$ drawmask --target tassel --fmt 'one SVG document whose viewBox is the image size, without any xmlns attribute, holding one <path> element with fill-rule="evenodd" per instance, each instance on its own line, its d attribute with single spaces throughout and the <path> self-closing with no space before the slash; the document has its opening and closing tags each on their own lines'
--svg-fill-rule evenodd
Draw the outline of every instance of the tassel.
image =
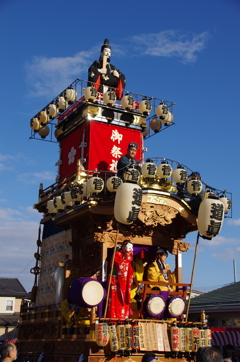
<svg viewBox="0 0 240 362">
<path fill-rule="evenodd" d="M 145 255 L 144 250 L 145 249 L 141 249 L 140 254 L 141 259 L 143 259 Z"/>
</svg>

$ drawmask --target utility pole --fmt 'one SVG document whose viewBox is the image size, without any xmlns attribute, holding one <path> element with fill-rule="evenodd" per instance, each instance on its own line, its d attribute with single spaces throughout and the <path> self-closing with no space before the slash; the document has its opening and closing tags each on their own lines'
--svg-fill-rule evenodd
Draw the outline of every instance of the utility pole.
<svg viewBox="0 0 240 362">
<path fill-rule="evenodd" d="M 236 283 L 237 282 L 236 273 L 236 262 L 237 261 L 233 260 L 233 264 L 234 278 L 234 282 Z"/>
</svg>

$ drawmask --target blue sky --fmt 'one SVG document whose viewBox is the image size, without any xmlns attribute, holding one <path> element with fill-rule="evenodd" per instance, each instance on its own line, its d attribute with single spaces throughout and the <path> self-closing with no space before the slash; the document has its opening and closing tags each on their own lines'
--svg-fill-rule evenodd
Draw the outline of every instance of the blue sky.
<svg viewBox="0 0 240 362">
<path fill-rule="evenodd" d="M 86 79 L 88 66 L 99 57 L 100 46 L 105 38 L 109 38 L 112 49 L 111 63 L 118 67 L 127 77 L 126 90 L 176 102 L 174 114 L 176 125 L 146 141 L 145 145 L 148 149 L 146 156 L 166 157 L 180 162 L 201 173 L 203 181 L 219 189 L 226 189 L 233 193 L 233 219 L 226 219 L 220 235 L 210 241 L 200 239 L 194 283 L 194 289 L 209 290 L 233 282 L 233 259 L 237 260 L 237 281 L 240 281 L 240 243 L 239 176 L 240 127 L 239 122 L 240 74 L 239 69 L 240 47 L 240 0 L 163 0 L 116 2 L 109 1 L 99 2 L 36 0 L 31 2 L 24 0 L 0 0 L 0 34 L 1 39 L 0 74 L 1 123 L 0 146 L 0 277 L 18 277 L 27 290 L 31 289 L 34 278 L 28 271 L 34 264 L 33 255 L 35 251 L 40 215 L 31 207 L 37 200 L 39 183 L 43 182 L 44 188 L 53 183 L 57 172 L 58 148 L 56 144 L 29 140 L 30 132 L 29 122 L 34 115 L 77 78 Z M 191 243 L 190 251 L 183 255 L 183 276 L 185 283 L 190 281 L 196 233 L 191 233 L 185 241 Z M 173 267 L 171 257 L 168 264 Z"/>
</svg>

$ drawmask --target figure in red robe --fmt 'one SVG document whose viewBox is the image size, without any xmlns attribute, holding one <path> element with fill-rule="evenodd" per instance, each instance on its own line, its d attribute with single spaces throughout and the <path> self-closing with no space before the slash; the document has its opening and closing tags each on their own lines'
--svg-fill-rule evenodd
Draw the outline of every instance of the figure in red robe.
<svg viewBox="0 0 240 362">
<path fill-rule="evenodd" d="M 133 269 L 131 263 L 133 259 L 133 243 L 129 240 L 125 240 L 122 245 L 122 250 L 115 253 L 113 274 L 112 274 L 110 290 L 107 313 L 106 318 L 114 318 L 125 319 L 132 315 L 132 311 L 130 307 L 130 294 L 131 288 L 133 281 Z"/>
<path fill-rule="evenodd" d="M 109 40 L 105 39 L 104 43 L 101 48 L 100 57 L 99 61 L 95 61 L 91 66 L 88 71 L 88 76 L 89 86 L 93 85 L 99 92 L 104 93 L 110 88 L 115 88 L 114 90 L 118 99 L 120 100 L 122 98 L 124 89 L 126 84 L 126 80 L 124 74 L 121 73 L 114 65 L 110 64 L 111 48 L 109 44 Z"/>
</svg>

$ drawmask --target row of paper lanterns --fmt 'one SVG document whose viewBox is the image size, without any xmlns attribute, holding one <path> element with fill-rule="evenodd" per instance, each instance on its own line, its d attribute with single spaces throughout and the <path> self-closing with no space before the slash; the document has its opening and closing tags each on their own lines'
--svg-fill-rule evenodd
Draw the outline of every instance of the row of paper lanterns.
<svg viewBox="0 0 240 362">
<path fill-rule="evenodd" d="M 160 103 L 155 109 L 156 115 L 162 119 L 164 123 L 171 123 L 173 120 L 173 115 L 169 110 L 167 105 Z M 148 116 L 152 110 L 152 106 L 151 102 L 147 99 L 143 99 L 138 105 L 139 110 L 143 115 Z M 90 101 L 95 101 L 98 97 L 98 91 L 92 86 L 85 88 L 84 93 L 85 100 Z M 124 109 L 131 110 L 134 106 L 135 102 L 133 96 L 127 94 L 121 98 L 121 103 Z M 103 94 L 103 102 L 108 105 L 112 105 L 116 102 L 117 98 L 115 92 L 111 89 Z"/>
<path fill-rule="evenodd" d="M 74 89 L 70 88 L 69 88 L 64 91 L 63 95 L 57 98 L 55 102 L 48 105 L 45 110 L 40 111 L 37 116 L 31 119 L 30 124 L 31 129 L 38 132 L 39 135 L 43 138 L 44 138 L 49 134 L 50 130 L 48 126 L 47 125 L 51 119 L 53 119 L 57 116 L 59 112 L 63 112 L 64 110 L 68 108 L 68 106 L 77 100 L 77 93 Z"/>
</svg>

